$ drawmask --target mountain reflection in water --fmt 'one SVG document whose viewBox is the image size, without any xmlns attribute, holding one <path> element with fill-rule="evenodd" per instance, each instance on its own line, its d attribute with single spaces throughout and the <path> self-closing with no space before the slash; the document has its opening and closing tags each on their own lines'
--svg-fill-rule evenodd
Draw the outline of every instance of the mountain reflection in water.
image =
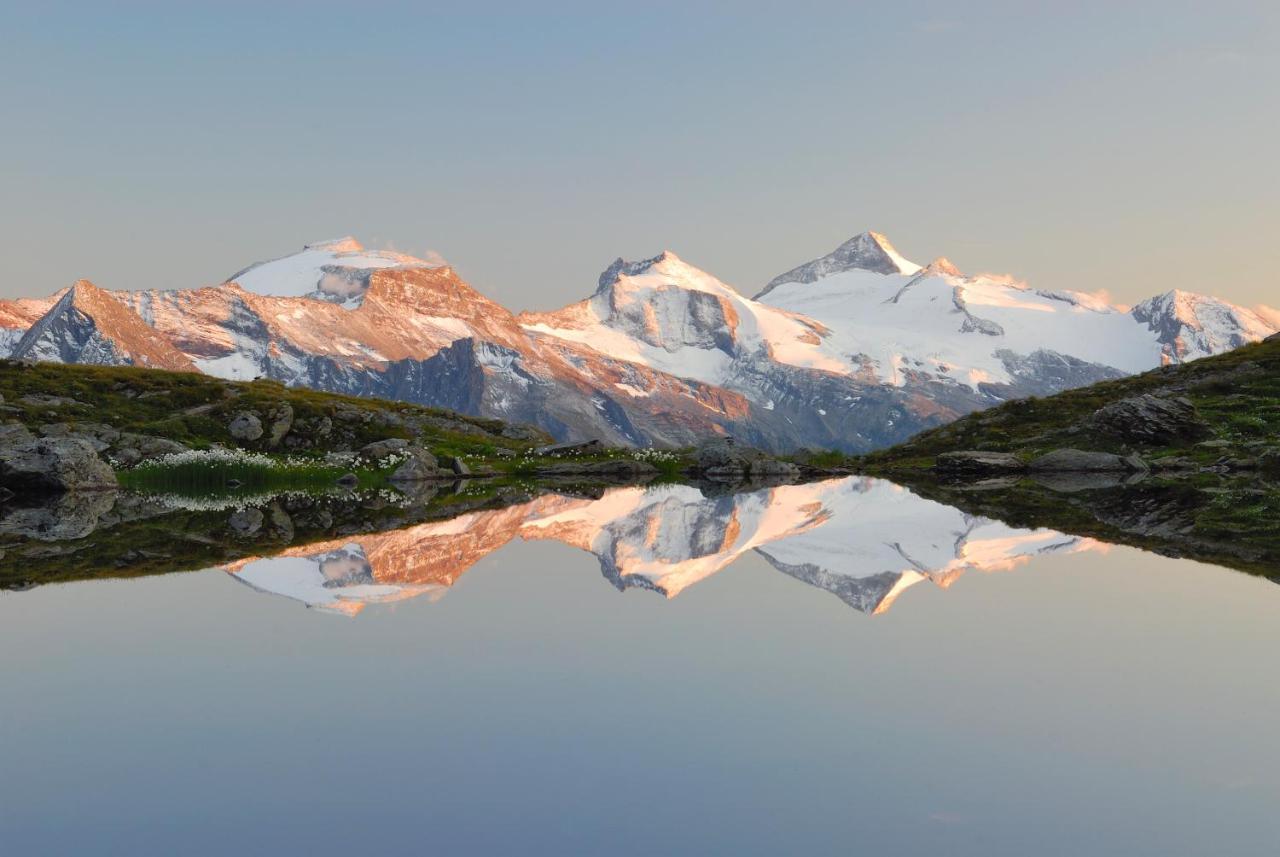
<svg viewBox="0 0 1280 857">
<path fill-rule="evenodd" d="M 515 539 L 558 541 L 596 555 L 604 576 L 619 589 L 642 588 L 670 597 L 725 569 L 745 553 L 755 551 L 778 571 L 832 593 L 854 609 L 870 614 L 883 613 L 905 589 L 928 579 L 944 589 L 966 571 L 1005 571 L 1039 555 L 1106 549 L 1103 543 L 1046 529 L 1020 529 L 923 498 L 891 482 L 855 477 L 799 485 L 785 485 L 711 496 L 690 485 L 616 488 L 595 499 L 548 494 L 524 503 L 400 529 L 292 547 L 269 558 L 247 558 L 223 567 L 237 579 L 259 591 L 282 595 L 326 611 L 355 616 L 368 605 L 418 597 L 439 598 L 477 561 Z"/>
</svg>

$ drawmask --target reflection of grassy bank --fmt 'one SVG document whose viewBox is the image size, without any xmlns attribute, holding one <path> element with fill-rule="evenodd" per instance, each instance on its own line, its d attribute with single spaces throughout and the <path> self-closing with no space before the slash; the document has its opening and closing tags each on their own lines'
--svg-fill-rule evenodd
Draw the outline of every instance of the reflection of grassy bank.
<svg viewBox="0 0 1280 857">
<path fill-rule="evenodd" d="M 45 498 L 52 504 L 46 509 L 0 508 L 0 589 L 17 589 L 67 581 L 148 576 L 210 567 L 246 557 L 273 555 L 284 548 L 363 533 L 384 531 L 526 501 L 534 495 L 529 489 L 500 481 L 470 482 L 462 492 L 450 484 L 421 485 L 418 492 L 408 496 L 386 488 L 348 492 L 328 486 L 324 492 L 293 490 L 272 493 L 239 489 L 193 495 L 172 492 L 144 493 L 119 492 Z M 64 523 L 83 519 L 84 529 L 62 540 L 22 534 L 15 525 L 24 520 L 40 531 L 43 518 Z M 250 508 L 260 511 L 260 525 L 247 530 L 236 514 Z"/>
</svg>

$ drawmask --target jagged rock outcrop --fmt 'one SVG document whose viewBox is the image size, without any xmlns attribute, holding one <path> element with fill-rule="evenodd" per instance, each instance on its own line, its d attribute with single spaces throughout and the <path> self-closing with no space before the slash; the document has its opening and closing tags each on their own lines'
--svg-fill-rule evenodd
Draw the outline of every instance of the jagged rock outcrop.
<svg viewBox="0 0 1280 857">
<path fill-rule="evenodd" d="M 1194 404 L 1184 397 L 1157 396 L 1150 393 L 1110 403 L 1098 409 L 1086 422 L 1087 427 L 1100 433 L 1129 442 L 1153 445 L 1195 441 L 1209 436 L 1211 432 L 1198 416 Z"/>
</svg>

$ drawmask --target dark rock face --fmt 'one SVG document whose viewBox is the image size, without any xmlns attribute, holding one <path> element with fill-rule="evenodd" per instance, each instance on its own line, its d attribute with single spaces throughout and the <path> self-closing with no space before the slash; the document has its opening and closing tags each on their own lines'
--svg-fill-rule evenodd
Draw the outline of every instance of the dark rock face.
<svg viewBox="0 0 1280 857">
<path fill-rule="evenodd" d="M 1275 449 L 1271 449 L 1259 456 L 1257 462 L 1258 468 L 1264 475 L 1271 476 L 1280 476 L 1280 450 Z"/>
<path fill-rule="evenodd" d="M 1094 430 L 1125 441 L 1155 445 L 1181 441 L 1194 441 L 1210 435 L 1209 429 L 1199 418 L 1193 404 L 1185 398 L 1169 398 L 1145 394 L 1110 403 L 1097 410 L 1088 420 L 1088 426 Z"/>
<path fill-rule="evenodd" d="M 8 428 L 0 434 L 0 486 L 16 493 L 25 491 L 50 493 L 112 489 L 117 486 L 115 475 L 109 466 L 100 459 L 93 444 L 86 439 L 75 437 L 53 437 L 35 438 L 22 427 Z"/>
<path fill-rule="evenodd" d="M 1026 465 L 1015 455 L 1008 453 L 977 451 L 957 451 L 939 454 L 935 461 L 936 470 L 950 474 L 981 475 L 1014 473 L 1026 470 Z"/>
<path fill-rule="evenodd" d="M 1085 451 L 1067 448 L 1055 450 L 1032 461 L 1028 468 L 1034 472 L 1129 472 L 1130 467 L 1121 456 L 1108 453 Z"/>
</svg>

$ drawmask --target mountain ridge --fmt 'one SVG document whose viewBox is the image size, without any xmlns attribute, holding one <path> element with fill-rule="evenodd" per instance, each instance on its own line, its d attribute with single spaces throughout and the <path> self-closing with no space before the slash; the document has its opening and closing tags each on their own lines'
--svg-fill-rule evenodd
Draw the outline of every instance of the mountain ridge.
<svg viewBox="0 0 1280 857">
<path fill-rule="evenodd" d="M 775 452 L 815 445 L 859 453 L 905 440 L 914 433 L 1011 398 L 1043 394 L 1226 350 L 1275 332 L 1275 326 L 1255 313 L 1208 296 L 1168 292 L 1125 311 L 1080 292 L 1043 292 L 995 275 L 967 276 L 942 256 L 923 267 L 904 258 L 881 233 L 863 232 L 829 253 L 777 277 L 754 299 L 669 251 L 635 261 L 617 260 L 605 268 L 590 296 L 555 311 L 513 313 L 469 285 L 448 264 L 365 248 L 352 238 L 309 244 L 295 254 L 249 266 L 221 285 L 169 291 L 93 291 L 90 312 L 73 316 L 38 301 L 0 301 L 0 356 L 173 366 L 243 381 L 262 376 L 293 385 L 457 408 L 478 415 L 537 425 L 562 440 L 598 438 L 610 443 L 682 446 L 725 434 Z M 41 345 L 25 342 L 39 326 Z"/>
</svg>

